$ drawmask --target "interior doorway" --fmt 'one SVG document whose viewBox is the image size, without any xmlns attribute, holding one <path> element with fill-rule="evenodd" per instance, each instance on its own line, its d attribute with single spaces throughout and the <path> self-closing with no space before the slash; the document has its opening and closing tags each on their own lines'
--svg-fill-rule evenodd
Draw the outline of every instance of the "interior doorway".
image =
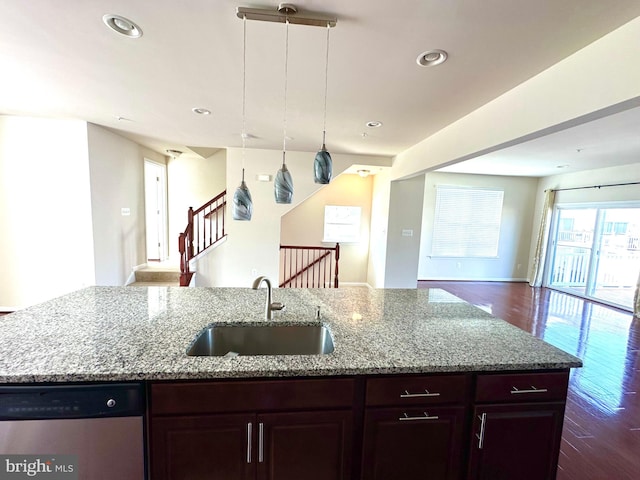
<svg viewBox="0 0 640 480">
<path fill-rule="evenodd" d="M 168 242 L 167 223 L 167 196 L 166 165 L 158 163 L 145 159 L 144 164 L 145 192 L 146 245 L 147 261 L 165 261 L 168 257 L 168 251 L 167 246 Z"/>
<path fill-rule="evenodd" d="M 562 291 L 616 306 L 631 310 L 636 281 L 640 267 L 640 202 L 621 205 L 601 204 L 592 204 L 581 206 L 557 206 L 552 237 L 548 286 Z"/>
</svg>

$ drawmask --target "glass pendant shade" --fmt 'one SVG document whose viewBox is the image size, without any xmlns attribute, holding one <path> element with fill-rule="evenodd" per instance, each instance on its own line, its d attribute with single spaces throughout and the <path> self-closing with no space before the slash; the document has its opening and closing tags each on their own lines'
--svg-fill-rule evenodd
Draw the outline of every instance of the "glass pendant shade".
<svg viewBox="0 0 640 480">
<path fill-rule="evenodd" d="M 252 216 L 253 207 L 251 194 L 244 180 L 244 168 L 243 171 L 243 177 L 240 185 L 236 190 L 233 197 L 233 219 L 241 221 L 250 221 Z"/>
<path fill-rule="evenodd" d="M 274 183 L 274 191 L 276 204 L 289 204 L 292 202 L 293 192 L 293 183 L 291 174 L 287 168 L 287 167 L 283 160 L 283 165 L 277 172 Z"/>
<path fill-rule="evenodd" d="M 323 143 L 321 150 L 318 151 L 315 157 L 314 164 L 314 182 L 318 184 L 329 184 L 332 178 L 332 160 L 330 154 L 326 149 L 325 145 Z"/>
</svg>

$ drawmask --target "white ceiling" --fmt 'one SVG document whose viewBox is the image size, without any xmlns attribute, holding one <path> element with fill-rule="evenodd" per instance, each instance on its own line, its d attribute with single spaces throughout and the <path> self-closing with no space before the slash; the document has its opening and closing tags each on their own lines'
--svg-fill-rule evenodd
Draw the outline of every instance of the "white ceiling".
<svg viewBox="0 0 640 480">
<path fill-rule="evenodd" d="M 614 166 L 640 163 L 640 106 L 622 112 L 609 115 L 489 153 L 453 165 L 438 169 L 439 172 L 541 177 Z"/>
<path fill-rule="evenodd" d="M 242 21 L 234 14 L 237 6 L 276 8 L 277 1 L 248 2 L 221 0 L 89 0 L 27 0 L 0 0 L 0 114 L 33 115 L 83 119 L 115 130 L 161 153 L 168 149 L 239 147 L 242 127 Z M 638 0 L 483 0 L 349 0 L 302 0 L 294 2 L 300 11 L 336 15 L 339 23 L 331 30 L 330 45 L 327 147 L 332 152 L 393 156 L 639 15 Z M 247 21 L 247 132 L 253 136 L 246 145 L 250 148 L 281 149 L 283 132 L 285 24 Z M 325 62 L 326 28 L 290 25 L 287 133 L 289 150 L 316 151 L 321 144 Z M 592 135 L 580 130 L 563 139 L 563 134 L 487 157 L 493 162 L 514 163 L 534 154 L 549 156 L 549 171 L 557 173 L 556 164 L 575 165 L 575 149 L 585 147 L 579 157 L 582 162 L 606 148 L 609 155 L 619 142 L 597 143 Z M 145 34 L 139 39 L 124 38 L 107 29 L 101 18 L 106 13 L 120 14 L 136 22 Z M 448 51 L 450 60 L 435 69 L 416 66 L 419 53 L 436 47 Z M 190 109 L 201 106 L 212 111 L 211 116 L 196 116 Z M 367 121 L 380 120 L 385 125 L 374 130 L 364 126 Z"/>
</svg>

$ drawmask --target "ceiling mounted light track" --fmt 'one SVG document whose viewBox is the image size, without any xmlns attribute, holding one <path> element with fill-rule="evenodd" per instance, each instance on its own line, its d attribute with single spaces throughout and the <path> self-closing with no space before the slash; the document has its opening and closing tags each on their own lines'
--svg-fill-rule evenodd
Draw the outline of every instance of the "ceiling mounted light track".
<svg viewBox="0 0 640 480">
<path fill-rule="evenodd" d="M 277 10 L 269 9 L 242 7 L 237 7 L 236 15 L 242 19 L 280 23 L 284 23 L 288 20 L 290 24 L 325 27 L 335 27 L 337 23 L 337 17 L 323 14 L 313 13 L 300 13 L 295 5 L 288 3 L 280 3 Z"/>
</svg>

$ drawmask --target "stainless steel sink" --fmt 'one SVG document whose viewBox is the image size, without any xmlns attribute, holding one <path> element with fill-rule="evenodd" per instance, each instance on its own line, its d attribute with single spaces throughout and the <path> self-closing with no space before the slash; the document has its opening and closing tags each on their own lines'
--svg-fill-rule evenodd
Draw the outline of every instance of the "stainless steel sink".
<svg viewBox="0 0 640 480">
<path fill-rule="evenodd" d="M 319 355 L 332 353 L 334 349 L 333 340 L 330 333 L 326 327 L 318 325 L 286 326 L 273 325 L 255 326 L 233 325 L 235 326 L 214 326 L 207 329 L 200 334 L 186 353 L 191 356 L 201 356 L 248 355 Z"/>
</svg>

